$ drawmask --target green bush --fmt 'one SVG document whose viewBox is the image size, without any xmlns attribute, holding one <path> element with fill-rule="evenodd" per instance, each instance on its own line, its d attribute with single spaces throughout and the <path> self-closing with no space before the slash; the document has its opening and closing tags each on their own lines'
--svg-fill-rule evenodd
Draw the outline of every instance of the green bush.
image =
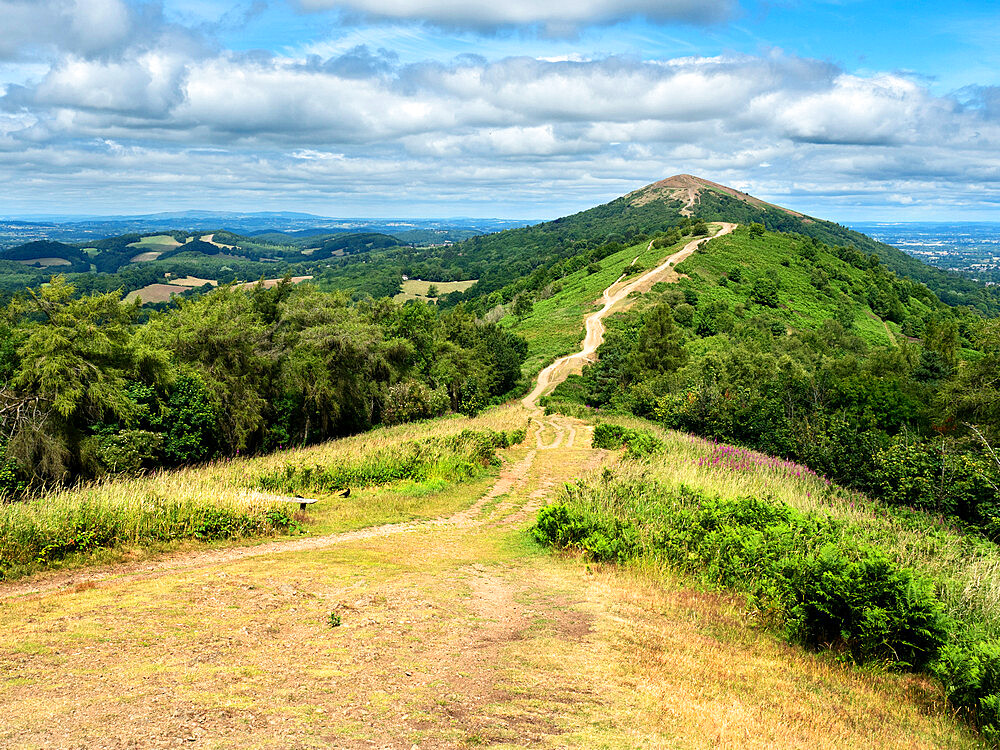
<svg viewBox="0 0 1000 750">
<path fill-rule="evenodd" d="M 651 432 L 644 430 L 635 430 L 607 423 L 600 423 L 595 428 L 592 443 L 593 448 L 616 450 L 624 447 L 628 458 L 638 458 L 661 452 L 663 448 L 663 442 Z"/>
<path fill-rule="evenodd" d="M 947 627 L 940 603 L 933 594 L 930 583 L 901 568 L 874 548 L 846 549 L 843 544 L 829 542 L 815 552 L 786 561 L 782 571 L 783 607 L 787 614 L 787 630 L 791 640 L 812 648 L 845 647 L 857 662 L 882 662 L 901 669 L 922 670 L 932 661 L 946 641 Z"/>
<path fill-rule="evenodd" d="M 904 670 L 921 670 L 934 660 L 947 639 L 947 621 L 930 584 L 869 546 L 856 544 L 839 524 L 757 497 L 722 501 L 685 488 L 673 490 L 647 484 L 605 483 L 598 485 L 579 484 L 566 489 L 566 502 L 544 508 L 532 532 L 539 541 L 560 548 L 578 548 L 595 560 L 619 562 L 644 556 L 697 575 L 712 585 L 747 592 L 753 606 L 783 620 L 790 640 L 815 649 L 832 647 L 860 663 L 876 662 Z"/>
<path fill-rule="evenodd" d="M 955 706 L 963 710 L 982 730 L 984 735 L 995 744 L 1000 744 L 1000 643 L 993 641 L 981 641 L 968 644 L 948 644 L 941 649 L 940 656 L 936 663 L 932 665 L 931 671 L 942 683 L 946 697 Z"/>
</svg>

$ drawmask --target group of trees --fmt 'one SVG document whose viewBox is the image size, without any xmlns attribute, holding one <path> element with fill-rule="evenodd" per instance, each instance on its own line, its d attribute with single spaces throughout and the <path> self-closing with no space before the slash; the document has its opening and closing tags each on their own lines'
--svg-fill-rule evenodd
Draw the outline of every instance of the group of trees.
<svg viewBox="0 0 1000 750">
<path fill-rule="evenodd" d="M 444 312 L 422 303 L 397 304 L 388 299 L 354 302 L 344 293 L 324 293 L 310 285 L 293 286 L 286 281 L 270 289 L 221 288 L 139 321 L 139 307 L 122 303 L 118 292 L 79 296 L 66 281 L 57 278 L 52 284 L 7 306 L 0 321 L 0 494 L 32 482 L 66 481 L 76 477 L 197 461 L 215 456 L 311 442 L 389 422 L 400 422 L 455 411 L 474 412 L 516 388 L 527 349 L 524 340 L 472 316 L 462 306 Z"/>
</svg>

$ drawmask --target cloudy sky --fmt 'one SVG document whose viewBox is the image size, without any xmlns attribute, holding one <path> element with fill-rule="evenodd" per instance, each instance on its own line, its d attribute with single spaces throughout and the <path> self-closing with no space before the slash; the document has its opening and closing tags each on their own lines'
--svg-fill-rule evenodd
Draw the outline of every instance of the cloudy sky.
<svg viewBox="0 0 1000 750">
<path fill-rule="evenodd" d="M 0 0 L 0 215 L 137 213 L 185 209 L 306 211 L 333 216 L 478 216 L 550 218 L 601 203 L 645 184 L 682 171 L 707 177 L 806 212 L 835 220 L 1000 220 L 1000 5 L 994 0 L 238 0 Z"/>
</svg>

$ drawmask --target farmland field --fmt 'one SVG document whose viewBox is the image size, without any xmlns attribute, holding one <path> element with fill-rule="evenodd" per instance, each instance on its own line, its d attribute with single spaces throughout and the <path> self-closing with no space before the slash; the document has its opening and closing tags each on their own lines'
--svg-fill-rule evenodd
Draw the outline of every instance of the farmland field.
<svg viewBox="0 0 1000 750">
<path fill-rule="evenodd" d="M 407 279 L 402 282 L 402 291 L 394 298 L 400 301 L 411 299 L 433 299 L 426 295 L 431 286 L 436 286 L 440 295 L 446 294 L 457 291 L 465 291 L 474 285 L 477 280 L 472 280 L 452 282 L 435 282 L 416 279 Z"/>
</svg>

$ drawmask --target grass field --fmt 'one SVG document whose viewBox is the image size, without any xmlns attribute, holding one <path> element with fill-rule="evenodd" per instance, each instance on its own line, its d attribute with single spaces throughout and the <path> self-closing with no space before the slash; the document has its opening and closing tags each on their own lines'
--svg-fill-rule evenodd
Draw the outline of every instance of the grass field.
<svg viewBox="0 0 1000 750">
<path fill-rule="evenodd" d="M 228 459 L 185 469 L 158 472 L 148 477 L 120 477 L 40 496 L 30 501 L 0 506 L 0 556 L 6 563 L 0 573 L 12 578 L 38 569 L 77 565 L 145 555 L 194 543 L 195 534 L 174 534 L 177 524 L 189 529 L 201 522 L 202 509 L 216 507 L 259 516 L 274 504 L 261 495 L 258 481 L 265 475 L 278 473 L 288 466 L 323 466 L 351 465 L 393 452 L 413 441 L 459 434 L 464 430 L 510 431 L 526 427 L 527 415 L 511 406 L 491 410 L 474 419 L 452 417 L 370 431 L 364 434 L 309 447 L 280 451 L 262 457 Z M 470 501 L 470 490 L 433 473 L 425 482 L 406 480 L 379 486 L 353 487 L 349 499 L 334 491 L 308 493 L 321 499 L 299 518 L 306 533 L 325 534 L 381 524 L 432 517 L 454 511 Z M 22 560 L 21 549 L 60 545 L 73 549 L 68 539 L 111 524 L 124 542 L 114 549 L 103 548 L 48 560 L 45 555 Z M 158 531 L 163 524 L 171 524 L 170 533 Z M 471 483 L 478 486 L 478 476 Z"/>
<path fill-rule="evenodd" d="M 644 419 L 602 414 L 602 421 L 651 432 L 664 441 L 665 451 L 644 464 L 626 463 L 615 469 L 615 481 L 636 483 L 661 482 L 668 487 L 689 486 L 720 497 L 733 499 L 745 497 L 772 498 L 801 511 L 819 513 L 849 524 L 854 534 L 878 546 L 898 562 L 935 580 L 937 593 L 950 616 L 982 638 L 1000 639 L 1000 548 L 980 536 L 958 530 L 944 517 L 881 504 L 860 494 L 838 487 L 802 466 L 785 461 L 770 460 L 758 453 L 746 452 L 749 460 L 731 460 L 718 444 L 678 432 L 666 430 Z"/>
<path fill-rule="evenodd" d="M 149 251 L 164 251 L 176 248 L 183 244 L 170 235 L 154 235 L 143 237 L 135 242 L 129 244 L 128 247 Z"/>
<path fill-rule="evenodd" d="M 186 276 L 184 277 L 170 279 L 167 283 L 174 285 L 188 287 L 197 287 L 209 284 L 214 287 L 218 285 L 217 281 L 209 279 L 205 279 L 193 276 Z"/>
<path fill-rule="evenodd" d="M 665 258 L 681 249 L 690 237 L 673 246 L 648 250 L 648 241 L 627 248 L 600 261 L 600 270 L 590 275 L 584 268 L 561 279 L 562 288 L 546 299 L 536 301 L 531 314 L 520 321 L 510 314 L 500 322 L 526 339 L 529 346 L 528 357 L 523 366 L 523 372 L 531 377 L 557 357 L 578 350 L 584 335 L 584 317 L 598 307 L 603 291 L 619 277 L 635 260 L 635 269 L 648 270 L 655 267 Z"/>
<path fill-rule="evenodd" d="M 66 266 L 73 265 L 70 261 L 64 258 L 46 257 L 28 259 L 24 260 L 14 261 L 26 265 L 30 265 L 44 267 Z"/>
<path fill-rule="evenodd" d="M 131 571 L 127 566 L 55 592 L 1 598 L 0 631 L 0 663 L 13 678 L 0 681 L 0 744 L 10 748 L 199 745 L 217 748 L 421 747 L 652 748 L 976 748 L 980 740 L 943 710 L 933 687 L 919 678 L 852 669 L 831 658 L 790 647 L 768 631 L 747 626 L 742 599 L 698 589 L 689 581 L 655 569 L 590 565 L 574 555 L 553 555 L 537 546 L 523 530 L 531 517 L 516 509 L 554 495 L 558 487 L 613 457 L 555 436 L 584 426 L 553 417 L 544 437 L 512 450 L 509 465 L 522 467 L 472 526 L 422 528 L 409 533 L 282 552 L 280 546 L 248 559 L 221 553 Z M 318 458 L 374 449 L 426 434 L 426 425 L 409 425 L 287 454 Z M 252 464 L 240 461 L 184 472 L 189 484 L 225 482 Z M 438 510 L 468 507 L 490 479 L 437 493 Z M 474 424 L 495 429 L 519 425 L 526 412 L 510 408 L 487 413 Z M 352 528 L 376 501 L 351 497 L 353 508 L 326 528 Z M 431 433 L 467 428 L 471 421 L 455 417 L 433 423 Z M 254 459 L 254 471 L 272 459 Z"/>
<path fill-rule="evenodd" d="M 169 283 L 154 283 L 140 289 L 129 292 L 124 298 L 124 302 L 130 303 L 139 298 L 143 304 L 147 303 L 164 302 L 168 301 L 171 297 L 184 291 L 190 287 L 171 284 Z"/>
<path fill-rule="evenodd" d="M 433 300 L 437 298 L 428 297 L 427 293 L 431 286 L 437 286 L 439 296 L 457 291 L 465 291 L 474 285 L 477 280 L 472 280 L 452 282 L 434 282 L 415 279 L 407 279 L 402 282 L 402 291 L 394 298 L 398 301 L 405 301 L 409 299 Z"/>
</svg>

